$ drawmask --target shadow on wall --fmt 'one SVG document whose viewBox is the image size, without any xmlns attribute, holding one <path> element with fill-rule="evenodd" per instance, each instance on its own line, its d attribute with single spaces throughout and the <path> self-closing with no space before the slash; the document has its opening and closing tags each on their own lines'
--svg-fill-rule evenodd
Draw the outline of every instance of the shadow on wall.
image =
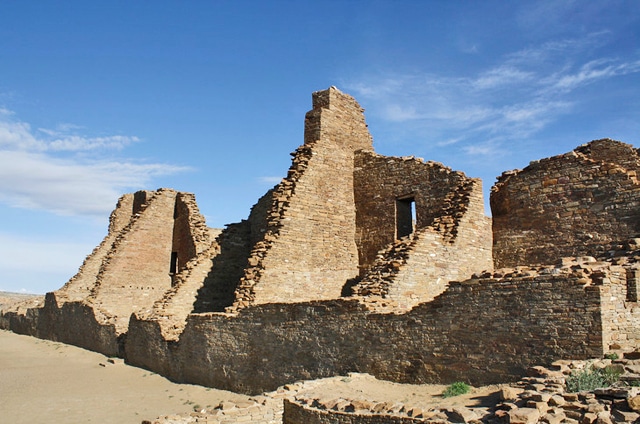
<svg viewBox="0 0 640 424">
<path fill-rule="evenodd" d="M 251 228 L 248 221 L 243 221 L 239 223 L 229 225 L 220 235 L 217 240 L 220 247 L 220 253 L 212 259 L 212 267 L 199 290 L 194 304 L 193 313 L 222 312 L 234 303 L 235 297 L 235 291 L 241 278 L 243 277 L 252 246 L 250 242 L 251 234 Z"/>
</svg>

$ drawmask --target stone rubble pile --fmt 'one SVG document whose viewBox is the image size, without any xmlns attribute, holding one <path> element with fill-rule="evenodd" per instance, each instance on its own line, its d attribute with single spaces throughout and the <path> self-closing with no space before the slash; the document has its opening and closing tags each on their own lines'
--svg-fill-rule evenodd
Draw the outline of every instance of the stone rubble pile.
<svg viewBox="0 0 640 424">
<path fill-rule="evenodd" d="M 401 422 L 451 423 L 526 424 L 542 423 L 553 424 L 606 424 L 640 422 L 640 352 L 630 352 L 621 359 L 605 359 L 585 361 L 571 360 L 559 360 L 547 368 L 539 366 L 529 368 L 527 376 L 515 383 L 500 388 L 500 401 L 494 406 L 426 408 L 395 402 L 382 402 L 359 399 L 331 398 L 319 399 L 309 392 L 319 381 L 307 381 L 283 386 L 277 390 L 239 402 L 223 401 L 214 409 L 202 409 L 188 414 L 164 416 L 152 421 L 143 421 L 143 424 L 180 424 L 193 423 L 226 424 L 247 422 L 263 424 L 279 424 L 283 422 L 283 404 L 284 400 L 312 409 L 333 412 L 341 416 L 347 414 L 353 418 L 348 421 L 355 424 L 359 417 L 365 418 L 374 416 L 405 419 Z M 619 382 L 609 387 L 587 392 L 569 393 L 566 384 L 567 378 L 574 372 L 590 369 L 607 369 L 620 374 Z"/>
<path fill-rule="evenodd" d="M 592 361 L 576 361 L 562 360 L 554 362 L 549 368 L 533 367 L 528 370 L 529 375 L 510 387 L 502 389 L 501 397 L 503 401 L 497 405 L 491 415 L 483 417 L 482 421 L 492 423 L 521 423 L 525 424 L 541 422 L 551 424 L 561 423 L 578 424 L 608 424 L 624 422 L 638 422 L 640 418 L 640 387 L 635 386 L 640 382 L 640 354 L 636 352 L 625 355 L 625 359 L 607 359 Z M 573 372 L 590 369 L 602 368 L 621 373 L 620 381 L 611 387 L 576 393 L 568 393 L 566 386 L 566 379 Z"/>
</svg>

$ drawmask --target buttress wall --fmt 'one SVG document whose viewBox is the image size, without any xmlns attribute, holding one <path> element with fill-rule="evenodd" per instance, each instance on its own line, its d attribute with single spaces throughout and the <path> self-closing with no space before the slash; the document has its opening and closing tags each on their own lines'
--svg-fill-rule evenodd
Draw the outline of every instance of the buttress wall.
<svg viewBox="0 0 640 424">
<path fill-rule="evenodd" d="M 494 260 L 496 268 L 530 264 L 541 264 L 553 262 L 555 258 L 569 256 L 599 256 L 603 245 L 628 239 L 640 233 L 640 184 L 637 178 L 639 159 L 638 151 L 630 145 L 607 139 L 593 141 L 565 154 L 533 162 L 522 170 L 503 173 L 491 191 L 491 206 L 493 218 Z"/>
<path fill-rule="evenodd" d="M 176 197 L 176 192 L 172 190 L 159 190 L 155 192 L 143 192 L 147 195 L 142 203 L 134 202 L 134 210 L 137 216 L 121 234 L 113 244 L 111 250 L 103 264 L 89 298 L 90 302 L 104 314 L 112 318 L 119 332 L 126 332 L 129 316 L 132 312 L 152 306 L 171 286 L 171 277 L 170 273 L 173 241 L 173 226 Z"/>
<path fill-rule="evenodd" d="M 288 175 L 273 191 L 271 205 L 267 212 L 263 238 L 255 244 L 248 262 L 248 267 L 236 293 L 235 307 L 272 302 L 296 302 L 340 297 L 344 282 L 358 275 L 358 253 L 355 240 L 354 155 L 357 150 L 372 150 L 372 139 L 367 129 L 362 109 L 353 98 L 333 88 L 313 94 L 313 109 L 307 113 L 305 120 L 305 144 L 296 150 Z"/>
</svg>

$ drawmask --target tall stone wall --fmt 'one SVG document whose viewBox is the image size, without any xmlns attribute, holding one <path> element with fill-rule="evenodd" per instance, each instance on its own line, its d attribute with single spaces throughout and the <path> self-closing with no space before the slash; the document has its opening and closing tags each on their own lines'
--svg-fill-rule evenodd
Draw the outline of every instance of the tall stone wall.
<svg viewBox="0 0 640 424">
<path fill-rule="evenodd" d="M 145 199 L 135 217 L 123 231 L 113 244 L 111 250 L 104 261 L 95 283 L 87 300 L 114 323 L 119 333 L 126 333 L 129 316 L 134 311 L 150 308 L 171 286 L 171 278 L 170 274 L 174 226 L 174 212 L 176 205 L 176 192 L 172 190 L 161 190 L 146 193 Z"/>
<path fill-rule="evenodd" d="M 484 211 L 481 180 L 469 178 L 438 163 L 412 158 L 389 158 L 369 152 L 360 152 L 356 157 L 356 183 L 357 233 L 362 279 L 352 290 L 353 294 L 364 297 L 367 302 L 375 301 L 387 309 L 408 309 L 419 303 L 431 300 L 445 289 L 449 281 L 463 279 L 475 273 L 492 269 L 491 242 L 491 224 Z M 413 233 L 398 241 L 398 210 L 408 198 L 414 204 L 415 218 Z"/>
<path fill-rule="evenodd" d="M 372 150 L 372 140 L 367 128 L 362 109 L 353 98 L 333 88 L 313 94 L 313 109 L 307 113 L 305 121 L 305 142 L 294 154 L 293 163 L 286 178 L 274 189 L 271 206 L 267 212 L 267 222 L 263 238 L 255 244 L 244 276 L 236 293 L 236 302 L 232 310 L 251 304 L 275 302 L 297 302 L 315 299 L 328 299 L 340 297 L 345 282 L 358 274 L 358 254 L 355 241 L 355 214 L 353 172 L 355 150 Z"/>
<path fill-rule="evenodd" d="M 435 162 L 425 162 L 421 159 L 412 157 L 395 158 L 387 157 L 370 152 L 360 152 L 356 155 L 355 168 L 355 199 L 357 211 L 357 241 L 360 259 L 360 266 L 364 274 L 373 263 L 379 250 L 399 239 L 397 227 L 398 208 L 402 201 L 411 201 L 415 210 L 415 230 L 430 226 L 447 232 L 450 237 L 455 234 L 453 226 L 449 228 L 438 228 L 439 219 L 446 216 L 452 218 L 452 224 L 457 224 L 456 211 L 461 216 L 469 206 L 464 196 L 470 189 L 471 180 L 462 173 L 453 171 L 449 168 Z"/>
<path fill-rule="evenodd" d="M 193 312 L 198 293 L 207 284 L 207 277 L 212 271 L 213 260 L 220 252 L 220 245 L 216 239 L 222 231 L 206 227 L 205 218 L 200 214 L 193 193 L 177 193 L 175 206 L 172 247 L 172 260 L 175 260 L 175 272 L 172 276 L 171 288 L 164 293 L 163 297 L 155 302 L 152 308 L 139 312 L 148 319 L 155 319 L 161 326 L 165 339 L 171 340 L 176 338 L 184 327 L 188 314 Z"/>
<path fill-rule="evenodd" d="M 508 267 L 518 265 L 552 263 L 557 257 L 586 255 L 598 256 L 600 247 L 605 244 L 630 238 L 640 232 L 640 185 L 637 178 L 639 154 L 632 146 L 612 140 L 605 139 L 591 142 L 565 154 L 533 162 L 522 170 L 503 173 L 491 192 L 491 206 L 493 218 L 494 260 L 496 267 Z"/>
<path fill-rule="evenodd" d="M 621 290 L 625 283 L 613 276 L 625 274 L 621 267 L 599 264 L 596 273 L 592 264 L 569 262 L 559 267 L 518 269 L 506 274 L 491 274 L 487 277 L 452 283 L 441 295 L 402 314 L 372 312 L 366 305 L 355 300 L 320 301 L 290 304 L 267 304 L 248 307 L 236 315 L 220 314 L 192 314 L 178 342 L 163 343 L 156 323 L 132 318 L 125 356 L 129 363 L 160 372 L 175 380 L 248 393 L 270 390 L 291 381 L 340 375 L 350 372 L 365 372 L 382 379 L 407 383 L 446 383 L 462 379 L 476 385 L 516 380 L 531 365 L 548 364 L 559 358 L 589 358 L 601 356 L 610 349 L 605 343 L 603 305 L 612 290 Z M 620 303 L 616 313 L 630 318 L 616 330 L 621 334 L 640 324 L 640 310 Z"/>
<path fill-rule="evenodd" d="M 612 272 L 608 273 L 597 270 L 593 273 L 592 279 L 602 286 L 602 298 L 603 344 L 610 349 L 635 350 L 640 346 L 640 306 L 638 295 L 640 271 L 637 264 L 630 264 L 623 269 L 617 268 Z"/>
<path fill-rule="evenodd" d="M 211 230 L 207 228 L 197 208 L 193 195 L 168 189 L 154 191 L 141 191 L 123 196 L 111 216 L 108 234 L 103 241 L 87 258 L 76 275 L 58 291 L 47 294 L 43 307 L 24 316 L 24 320 L 29 321 L 30 334 L 83 347 L 110 355 L 121 355 L 131 312 L 155 310 L 162 304 L 163 318 L 172 317 L 170 329 L 176 330 L 175 322 L 184 324 L 187 316 L 193 309 L 196 289 L 184 290 L 175 300 L 182 303 L 180 307 L 169 301 L 172 285 L 171 264 L 173 259 L 182 264 L 173 275 L 175 285 L 193 275 L 195 264 L 205 263 L 213 241 Z M 203 279 L 202 273 L 198 278 L 200 286 Z"/>
</svg>

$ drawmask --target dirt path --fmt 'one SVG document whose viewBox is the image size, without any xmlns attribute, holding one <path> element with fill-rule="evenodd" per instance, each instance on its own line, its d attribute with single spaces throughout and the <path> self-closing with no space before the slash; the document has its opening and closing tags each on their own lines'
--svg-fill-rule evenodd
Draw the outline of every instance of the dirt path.
<svg viewBox="0 0 640 424">
<path fill-rule="evenodd" d="M 212 407 L 224 400 L 240 401 L 249 397 L 230 392 L 183 384 L 175 384 L 152 372 L 129 366 L 117 361 L 113 364 L 103 355 L 68 345 L 15 334 L 0 330 L 0 422 L 16 424 L 25 423 L 116 423 L 120 424 L 139 423 L 144 419 L 152 419 L 160 415 L 193 411 L 195 406 Z"/>
</svg>

